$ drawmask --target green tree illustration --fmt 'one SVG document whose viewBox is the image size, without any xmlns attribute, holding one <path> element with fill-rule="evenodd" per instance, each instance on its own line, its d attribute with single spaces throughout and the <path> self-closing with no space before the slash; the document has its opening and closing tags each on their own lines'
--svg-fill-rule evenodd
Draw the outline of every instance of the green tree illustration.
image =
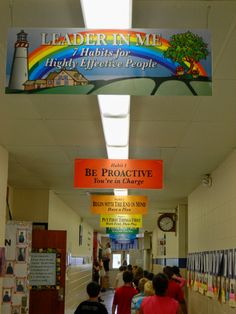
<svg viewBox="0 0 236 314">
<path fill-rule="evenodd" d="M 205 59 L 209 53 L 207 49 L 207 45 L 200 36 L 189 31 L 187 32 L 173 35 L 169 42 L 170 46 L 168 48 L 164 53 L 164 57 L 171 59 L 176 62 L 181 63 L 185 62 L 189 62 L 190 67 L 187 73 L 192 74 L 196 63 L 203 59 Z"/>
</svg>

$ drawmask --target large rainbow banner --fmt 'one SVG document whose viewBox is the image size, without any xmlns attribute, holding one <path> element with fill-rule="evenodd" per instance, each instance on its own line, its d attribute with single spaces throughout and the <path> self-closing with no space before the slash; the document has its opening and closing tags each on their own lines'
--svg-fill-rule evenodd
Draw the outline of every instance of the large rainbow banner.
<svg viewBox="0 0 236 314">
<path fill-rule="evenodd" d="M 6 75 L 6 93 L 78 94 L 111 94 L 144 95 L 211 95 L 212 91 L 211 41 L 209 32 L 205 30 L 135 29 L 125 30 L 113 29 L 109 30 L 99 29 L 29 29 L 13 28 L 9 30 Z"/>
</svg>

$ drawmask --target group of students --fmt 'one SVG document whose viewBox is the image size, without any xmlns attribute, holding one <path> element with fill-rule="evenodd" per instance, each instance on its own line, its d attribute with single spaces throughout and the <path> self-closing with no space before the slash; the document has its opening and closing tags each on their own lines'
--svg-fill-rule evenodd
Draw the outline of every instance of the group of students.
<svg viewBox="0 0 236 314">
<path fill-rule="evenodd" d="M 144 272 L 142 268 L 135 265 L 134 266 L 130 265 L 132 264 L 126 265 L 123 264 L 119 269 L 119 273 L 116 275 L 116 279 L 115 286 L 116 289 L 120 287 L 124 284 L 123 277 L 123 272 L 128 270 L 132 272 L 134 276 L 133 281 L 133 285 L 137 287 L 140 279 L 145 278 L 150 279 L 148 280 L 152 281 L 154 274 L 150 272 L 144 270 Z"/>
<path fill-rule="evenodd" d="M 178 314 L 180 313 L 187 314 L 187 309 L 184 296 L 183 287 L 186 282 L 180 275 L 178 267 L 173 267 L 167 266 L 163 269 L 163 273 L 155 275 L 146 271 L 143 271 L 141 267 L 133 267 L 132 271 L 126 269 L 123 273 L 123 278 L 124 284 L 116 289 L 113 301 L 112 310 L 112 314 L 115 314 L 117 309 L 117 314 L 156 314 L 154 313 L 163 314 Z"/>
<path fill-rule="evenodd" d="M 184 296 L 183 288 L 186 283 L 185 279 L 181 277 L 178 267 L 172 267 L 168 266 L 164 267 L 163 272 L 156 275 L 142 270 L 142 268 L 138 267 L 127 268 L 123 266 L 120 270 L 119 274 L 122 273 L 123 284 L 116 287 L 112 307 L 112 314 L 182 314 L 180 313 L 187 314 L 187 309 Z M 100 288 L 99 284 L 95 282 L 90 282 L 87 287 L 87 292 L 89 296 L 89 300 L 81 303 L 76 310 L 74 314 L 87 314 L 91 313 L 98 314 L 109 314 L 105 306 L 99 302 Z"/>
</svg>

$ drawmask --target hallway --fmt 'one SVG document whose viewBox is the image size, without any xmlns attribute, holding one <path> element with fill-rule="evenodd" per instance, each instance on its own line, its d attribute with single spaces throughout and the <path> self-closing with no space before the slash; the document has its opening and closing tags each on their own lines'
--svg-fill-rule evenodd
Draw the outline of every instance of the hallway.
<svg viewBox="0 0 236 314">
<path fill-rule="evenodd" d="M 187 277 L 187 266 L 191 268 L 192 274 L 205 274 L 209 279 L 209 286 L 196 285 L 187 289 L 189 314 L 233 314 L 236 306 L 236 282 L 230 282 L 236 275 L 236 93 L 236 0 L 167 0 L 124 0 L 108 1 L 100 13 L 93 8 L 87 12 L 95 13 L 92 22 L 98 17 L 104 22 L 103 13 L 111 22 L 116 21 L 112 14 L 120 11 L 123 3 L 130 3 L 129 10 L 123 10 L 117 20 L 129 13 L 129 27 L 120 28 L 88 27 L 82 0 L 0 0 L 0 175 L 0 256 L 11 249 L 5 256 L 6 261 L 13 269 L 12 274 L 0 275 L 0 295 L 11 294 L 11 302 L 0 302 L 0 314 L 29 311 L 30 290 L 28 269 L 32 266 L 30 233 L 22 227 L 21 222 L 29 222 L 31 230 L 35 228 L 51 231 L 64 231 L 66 235 L 66 252 L 53 268 L 58 278 L 44 275 L 51 280 L 47 287 L 56 286 L 59 294 L 55 299 L 64 314 L 73 314 L 76 304 L 87 298 L 86 287 L 91 280 L 93 263 L 99 252 L 99 243 L 111 241 L 111 282 L 110 287 L 114 287 L 115 274 L 127 255 L 130 263 L 157 273 L 166 265 L 178 265 L 183 275 Z M 222 280 L 221 300 L 211 294 L 211 266 Z M 157 182 L 153 175 L 156 163 L 162 164 L 160 179 L 162 185 L 144 186 L 145 181 Z M 178 41 L 195 57 L 189 59 L 181 53 L 170 51 Z M 75 186 L 75 161 L 83 162 L 84 167 L 78 177 L 82 184 Z M 109 314 L 111 310 L 113 290 L 109 290 L 103 295 Z M 94 33 L 99 41 L 87 40 L 88 46 L 82 46 L 83 33 L 90 40 Z M 129 133 L 123 134 L 125 128 L 116 126 L 119 119 L 128 129 Z M 14 234 L 9 231 L 9 222 L 16 222 Z M 17 291 L 17 284 L 23 282 L 24 294 Z M 151 60 L 147 69 L 142 68 L 143 60 Z M 193 34 L 203 46 L 199 47 L 192 38 Z M 121 202 L 115 193 L 125 193 Z M 100 108 L 105 99 L 105 114 Z M 229 285 L 235 301 L 230 300 Z M 102 8 L 102 0 L 93 0 Z M 126 188 L 120 190 L 120 184 L 127 183 Z M 20 230 L 26 240 L 19 240 Z M 94 69 L 86 69 L 89 61 Z M 114 144 L 110 135 L 117 135 Z M 59 281 L 65 274 L 66 269 L 65 283 Z M 104 124 L 111 132 L 105 133 Z M 16 64 L 21 70 L 18 77 Z M 14 83 L 21 83 L 16 90 Z M 58 249 L 48 246 L 45 250 Z M 194 44 L 186 47 L 186 41 Z M 99 184 L 95 188 L 90 182 Z M 113 167 L 107 167 L 108 161 Z"/>
</svg>

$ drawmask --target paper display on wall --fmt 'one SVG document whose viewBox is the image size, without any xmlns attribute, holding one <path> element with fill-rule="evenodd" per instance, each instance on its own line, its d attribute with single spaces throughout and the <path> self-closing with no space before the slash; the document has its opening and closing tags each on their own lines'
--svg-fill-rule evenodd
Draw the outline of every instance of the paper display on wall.
<svg viewBox="0 0 236 314">
<path fill-rule="evenodd" d="M 29 307 L 29 284 L 28 280 L 29 268 L 29 257 L 31 250 L 32 228 L 32 224 L 27 222 L 17 222 L 11 221 L 6 224 L 5 255 L 6 260 L 5 263 L 5 267 L 1 297 L 2 307 L 2 314 L 24 314 L 28 313 Z"/>
</svg>

